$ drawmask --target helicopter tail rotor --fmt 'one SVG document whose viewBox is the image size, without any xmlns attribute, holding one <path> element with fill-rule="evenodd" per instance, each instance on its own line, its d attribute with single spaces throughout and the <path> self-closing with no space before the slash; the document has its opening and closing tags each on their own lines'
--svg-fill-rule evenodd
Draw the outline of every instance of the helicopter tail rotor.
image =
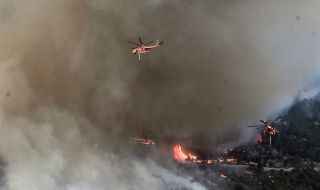
<svg viewBox="0 0 320 190">
<path fill-rule="evenodd" d="M 154 45 L 157 47 L 159 47 L 165 42 L 157 40 L 156 44 Z"/>
</svg>

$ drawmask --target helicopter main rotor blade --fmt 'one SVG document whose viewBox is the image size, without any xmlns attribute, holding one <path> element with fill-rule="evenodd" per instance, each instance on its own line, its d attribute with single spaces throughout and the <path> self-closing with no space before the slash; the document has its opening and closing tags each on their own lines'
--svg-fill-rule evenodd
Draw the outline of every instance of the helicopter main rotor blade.
<svg viewBox="0 0 320 190">
<path fill-rule="evenodd" d="M 154 42 L 155 41 L 151 41 L 145 44 L 143 45 L 148 45 Z"/>
<path fill-rule="evenodd" d="M 143 43 L 140 37 L 139 38 L 140 44 L 143 45 Z"/>
<path fill-rule="evenodd" d="M 265 124 L 268 122 L 263 120 L 258 120 L 261 122 Z"/>
<path fill-rule="evenodd" d="M 139 44 L 129 41 L 128 40 L 129 43 L 139 46 Z"/>
<path fill-rule="evenodd" d="M 250 125 L 246 127 L 265 127 L 265 125 L 252 125 L 250 126 Z"/>
</svg>

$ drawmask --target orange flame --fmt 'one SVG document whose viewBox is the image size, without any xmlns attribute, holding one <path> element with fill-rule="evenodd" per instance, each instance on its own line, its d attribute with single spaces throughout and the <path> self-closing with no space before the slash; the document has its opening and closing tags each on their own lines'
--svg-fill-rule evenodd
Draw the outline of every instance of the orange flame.
<svg viewBox="0 0 320 190">
<path fill-rule="evenodd" d="M 227 163 L 232 164 L 236 164 L 237 163 L 237 159 L 232 157 L 231 158 L 227 158 L 226 161 Z"/>
<path fill-rule="evenodd" d="M 185 149 L 183 150 L 181 145 L 178 144 L 173 147 L 173 155 L 174 159 L 180 162 L 184 162 L 183 163 L 187 160 L 189 160 L 195 163 L 201 163 L 205 161 L 203 160 L 199 160 L 197 156 L 186 150 Z"/>
<path fill-rule="evenodd" d="M 173 155 L 175 160 L 182 162 L 184 162 L 188 157 L 182 150 L 181 146 L 178 144 L 174 146 L 173 151 Z"/>
<path fill-rule="evenodd" d="M 206 160 L 199 159 L 198 157 L 187 150 L 182 148 L 183 147 L 179 144 L 177 144 L 173 146 L 173 158 L 177 161 L 181 163 L 185 163 L 188 161 L 199 164 L 204 163 L 208 164 L 219 163 L 236 164 L 238 163 L 236 158 L 232 157 L 226 158 L 220 157 L 216 159 Z"/>
<path fill-rule="evenodd" d="M 197 160 L 197 156 L 194 155 L 190 153 L 188 153 L 189 158 L 192 160 Z"/>
</svg>

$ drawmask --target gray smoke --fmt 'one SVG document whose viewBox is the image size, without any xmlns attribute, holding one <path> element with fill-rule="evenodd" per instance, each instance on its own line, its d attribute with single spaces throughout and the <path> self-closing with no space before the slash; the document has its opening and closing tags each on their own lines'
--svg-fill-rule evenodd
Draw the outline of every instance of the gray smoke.
<svg viewBox="0 0 320 190">
<path fill-rule="evenodd" d="M 157 38 L 165 40 L 165 46 L 153 52 L 147 57 L 143 57 L 143 64 L 139 64 L 134 56 L 129 57 L 126 51 L 122 50 L 122 59 L 130 60 L 116 66 L 124 79 L 130 97 L 126 105 L 129 105 L 128 115 L 131 125 L 138 126 L 144 125 L 146 131 L 150 131 L 164 138 L 180 138 L 202 147 L 216 142 L 225 141 L 228 136 L 233 139 L 240 135 L 238 130 L 232 134 L 234 127 L 242 126 L 260 119 L 267 119 L 290 104 L 302 87 L 317 78 L 319 68 L 317 51 L 319 47 L 319 27 L 315 24 L 320 17 L 315 7 L 319 4 L 315 1 L 300 2 L 296 1 L 270 1 L 266 2 L 246 1 L 204 1 L 196 3 L 192 1 L 157 1 L 108 3 L 99 1 L 92 1 L 93 8 L 100 11 L 98 28 L 105 28 L 101 31 L 116 30 L 118 35 L 111 39 L 109 35 L 101 43 L 112 45 L 104 50 L 114 52 L 116 47 L 112 46 L 127 39 L 134 40 L 139 34 L 146 40 Z M 245 140 L 248 131 L 244 131 L 240 138 Z M 110 27 L 109 18 L 114 22 Z M 227 126 L 229 128 L 228 133 L 224 132 Z"/>
<path fill-rule="evenodd" d="M 141 132 L 155 135 L 159 141 L 179 140 L 205 149 L 214 147 L 217 143 L 249 139 L 246 131 L 237 129 L 245 124 L 270 117 L 290 104 L 299 91 L 307 84 L 318 78 L 319 70 L 318 58 L 320 28 L 317 24 L 320 19 L 320 14 L 317 9 L 319 2 L 310 0 L 304 1 L 275 0 L 265 1 L 225 1 L 215 0 L 205 1 L 179 0 L 170 1 L 160 0 L 123 1 L 83 0 L 28 0 L 0 0 L 0 89 L 1 119 L 0 154 L 4 164 L 5 177 L 4 186 L 8 189 L 151 189 L 166 189 L 170 186 L 204 189 L 200 184 L 190 182 L 186 179 L 175 175 L 148 158 L 138 158 L 131 147 L 130 137 Z M 127 40 L 134 41 L 139 35 L 146 41 L 157 39 L 166 41 L 164 46 L 143 57 L 140 63 L 134 55 L 130 55 L 130 45 Z"/>
</svg>

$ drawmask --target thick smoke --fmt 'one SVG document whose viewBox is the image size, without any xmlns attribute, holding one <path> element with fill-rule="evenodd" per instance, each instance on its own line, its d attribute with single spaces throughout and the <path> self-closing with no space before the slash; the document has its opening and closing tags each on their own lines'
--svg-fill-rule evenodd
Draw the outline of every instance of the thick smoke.
<svg viewBox="0 0 320 190">
<path fill-rule="evenodd" d="M 127 120 L 131 126 L 144 126 L 145 130 L 153 132 L 160 138 L 186 139 L 187 143 L 203 146 L 222 141 L 239 137 L 239 131 L 233 128 L 253 122 L 259 119 L 267 119 L 290 104 L 302 87 L 317 78 L 318 74 L 319 27 L 315 24 L 320 18 L 319 14 L 315 8 L 319 3 L 315 1 L 284 1 L 280 2 L 276 1 L 261 2 L 251 1 L 204 1 L 196 3 L 191 1 L 147 1 L 142 3 L 128 2 L 113 2 L 91 1 L 94 9 L 100 11 L 100 19 L 97 24 L 98 31 L 117 30 L 117 36 L 111 39 L 109 35 L 102 43 L 112 44 L 104 50 L 114 52 L 116 47 L 112 45 L 121 43 L 126 39 L 135 40 L 139 34 L 146 40 L 157 38 L 165 40 L 165 46 L 151 53 L 149 57 L 143 57 L 143 64 L 138 64 L 135 57 L 130 57 L 122 50 L 122 59 L 130 60 L 120 65 L 114 66 L 123 78 L 121 87 L 129 91 L 130 98 L 125 101 L 128 108 Z M 239 139 L 247 139 L 246 130 Z M 110 27 L 109 18 L 114 22 Z M 228 133 L 223 132 L 228 128 Z"/>
<path fill-rule="evenodd" d="M 0 89 L 1 119 L 0 154 L 4 164 L 4 186 L 8 189 L 143 189 L 166 189 L 170 186 L 205 189 L 200 185 L 174 175 L 151 160 L 136 157 L 127 139 L 138 133 L 146 133 L 156 136 L 159 141 L 179 140 L 205 148 L 212 148 L 215 143 L 243 139 L 247 136 L 234 132 L 227 136 L 224 131 L 233 132 L 238 127 L 258 119 L 264 119 L 279 111 L 289 104 L 304 85 L 316 79 L 319 69 L 318 58 L 320 27 L 316 24 L 320 21 L 319 1 L 242 1 L 207 1 L 177 0 L 172 1 L 158 0 L 125 1 L 81 0 L 28 0 L 0 0 Z M 164 46 L 143 57 L 140 63 L 135 56 L 129 54 L 131 46 L 125 42 L 135 40 L 139 35 L 146 41 L 156 39 L 165 40 Z"/>
</svg>

